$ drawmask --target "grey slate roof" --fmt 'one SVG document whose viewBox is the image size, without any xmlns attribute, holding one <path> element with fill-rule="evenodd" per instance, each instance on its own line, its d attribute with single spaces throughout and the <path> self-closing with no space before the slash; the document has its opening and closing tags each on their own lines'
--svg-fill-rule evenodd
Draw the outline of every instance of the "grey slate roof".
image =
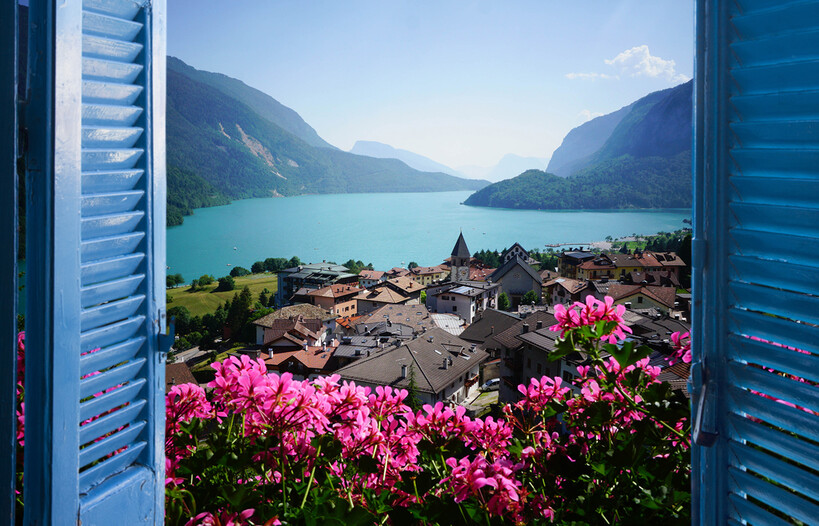
<svg viewBox="0 0 819 526">
<path fill-rule="evenodd" d="M 411 326 L 417 332 L 421 332 L 425 329 L 433 329 L 435 325 L 426 306 L 419 304 L 413 304 L 409 305 L 401 304 L 388 304 L 379 308 L 356 321 L 356 324 L 374 324 L 386 321 L 388 318 L 393 323 L 399 323 Z"/>
<path fill-rule="evenodd" d="M 462 232 L 461 232 L 451 254 L 452 256 L 462 258 L 470 258 L 470 253 L 463 236 Z"/>
<path fill-rule="evenodd" d="M 521 342 L 517 337 L 523 333 L 523 324 L 529 324 L 529 331 L 535 331 L 537 326 L 537 321 L 542 321 L 544 329 L 548 330 L 548 327 L 556 324 L 557 322 L 553 314 L 543 311 L 537 311 L 519 321 L 506 330 L 487 340 L 484 347 L 513 349 L 519 346 Z"/>
<path fill-rule="evenodd" d="M 401 365 L 412 366 L 414 370 L 416 387 L 419 392 L 438 394 L 487 358 L 489 354 L 479 349 L 472 349 L 472 344 L 448 333 L 442 329 L 435 328 L 420 337 L 391 350 L 386 350 L 358 360 L 335 372 L 345 380 L 374 385 L 386 385 L 405 389 L 409 387 L 409 373 L 406 378 L 401 378 Z M 444 369 L 443 362 L 445 358 L 452 358 L 452 365 Z"/>
<path fill-rule="evenodd" d="M 499 334 L 518 322 L 520 318 L 512 314 L 493 309 L 487 309 L 483 311 L 481 318 L 475 321 L 461 333 L 460 337 L 465 340 L 478 343 L 483 343 L 495 334 Z"/>
<path fill-rule="evenodd" d="M 498 281 L 506 274 L 518 265 L 538 283 L 542 283 L 542 277 L 525 261 L 519 257 L 516 256 L 515 258 L 511 259 L 496 269 L 487 279 L 494 281 Z"/>
</svg>

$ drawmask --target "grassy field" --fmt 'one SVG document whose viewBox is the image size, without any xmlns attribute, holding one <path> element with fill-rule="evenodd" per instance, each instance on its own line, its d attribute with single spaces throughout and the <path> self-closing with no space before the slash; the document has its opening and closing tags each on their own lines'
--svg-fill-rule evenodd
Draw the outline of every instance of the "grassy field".
<svg viewBox="0 0 819 526">
<path fill-rule="evenodd" d="M 224 291 L 214 292 L 218 285 L 217 281 L 201 290 L 190 292 L 190 287 L 186 285 L 166 290 L 167 298 L 173 300 L 166 304 L 168 308 L 183 306 L 189 310 L 192 316 L 201 316 L 215 311 L 219 305 L 232 298 L 234 294 L 240 292 L 245 286 L 249 287 L 255 302 L 260 292 L 267 288 L 272 296 L 277 291 L 277 276 L 273 274 L 265 274 L 255 274 L 235 278 L 236 289 L 232 291 Z"/>
</svg>

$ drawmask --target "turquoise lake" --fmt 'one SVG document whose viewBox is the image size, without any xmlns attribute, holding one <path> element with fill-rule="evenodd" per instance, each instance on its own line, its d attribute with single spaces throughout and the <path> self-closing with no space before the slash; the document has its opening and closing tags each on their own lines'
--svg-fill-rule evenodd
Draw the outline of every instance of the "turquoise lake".
<svg viewBox="0 0 819 526">
<path fill-rule="evenodd" d="M 436 265 L 448 257 L 461 229 L 472 253 L 481 249 L 502 249 L 518 242 L 527 249 L 545 249 L 545 244 L 562 243 L 581 244 L 613 237 L 671 231 L 687 226 L 682 221 L 691 217 L 689 209 L 588 211 L 542 211 L 483 208 L 461 205 L 471 191 L 431 193 L 333 194 L 239 200 L 225 206 L 197 209 L 193 216 L 185 217 L 184 224 L 167 229 L 167 261 L 169 274 L 181 273 L 187 282 L 207 273 L 218 277 L 227 275 L 232 267 L 238 265 L 249 269 L 253 262 L 270 257 L 297 257 L 306 262 L 361 260 L 383 270 L 414 261 L 423 266 Z"/>
</svg>

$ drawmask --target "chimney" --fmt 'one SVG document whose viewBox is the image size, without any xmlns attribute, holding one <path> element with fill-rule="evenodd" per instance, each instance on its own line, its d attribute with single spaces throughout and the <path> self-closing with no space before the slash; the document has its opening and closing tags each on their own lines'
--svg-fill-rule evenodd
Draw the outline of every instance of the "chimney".
<svg viewBox="0 0 819 526">
<path fill-rule="evenodd" d="M 429 336 L 428 339 L 428 340 L 431 344 L 434 340 L 434 337 L 433 336 Z"/>
<path fill-rule="evenodd" d="M 448 369 L 449 364 L 448 359 L 449 358 L 443 358 L 443 367 L 445 370 Z"/>
<path fill-rule="evenodd" d="M 632 306 L 632 303 L 630 302 L 625 302 L 624 304 L 626 309 L 630 310 Z"/>
<path fill-rule="evenodd" d="M 524 323 L 522 327 L 522 334 L 524 334 L 528 332 L 529 330 L 529 325 L 528 323 Z"/>
<path fill-rule="evenodd" d="M 407 378 L 407 369 L 408 369 L 407 365 L 401 365 L 401 378 L 403 379 Z"/>
<path fill-rule="evenodd" d="M 494 334 L 495 327 L 493 326 L 491 326 L 490 330 L 490 334 Z"/>
<path fill-rule="evenodd" d="M 536 330 L 539 330 L 543 328 L 543 322 L 542 320 L 538 320 L 536 323 Z"/>
</svg>

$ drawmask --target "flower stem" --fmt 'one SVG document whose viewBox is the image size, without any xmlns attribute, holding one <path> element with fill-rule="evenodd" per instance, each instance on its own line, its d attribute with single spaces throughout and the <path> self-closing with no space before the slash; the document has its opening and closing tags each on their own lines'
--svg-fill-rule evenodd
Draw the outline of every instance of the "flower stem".
<svg viewBox="0 0 819 526">
<path fill-rule="evenodd" d="M 313 464 L 310 475 L 307 487 L 306 487 L 302 501 L 300 506 L 300 510 L 304 508 L 307 498 L 308 494 L 310 493 L 312 488 L 312 484 L 314 480 L 315 471 L 321 451 L 322 445 L 320 442 L 316 452 L 316 458 Z"/>
</svg>

